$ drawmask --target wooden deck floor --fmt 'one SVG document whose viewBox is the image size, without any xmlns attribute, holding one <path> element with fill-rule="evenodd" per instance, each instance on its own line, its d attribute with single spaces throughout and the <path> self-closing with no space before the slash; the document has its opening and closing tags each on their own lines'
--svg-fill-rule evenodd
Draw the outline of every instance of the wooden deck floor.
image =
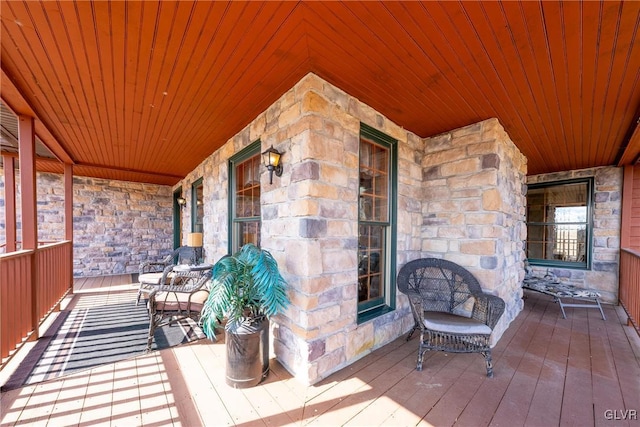
<svg viewBox="0 0 640 427">
<path fill-rule="evenodd" d="M 626 318 L 619 307 L 605 306 L 606 321 L 601 320 L 598 310 L 568 309 L 568 319 L 562 319 L 557 305 L 544 295 L 527 293 L 524 310 L 511 325 L 494 350 L 495 378 L 486 379 L 483 358 L 474 354 L 451 355 L 439 352 L 426 353 L 424 371 L 415 371 L 417 337 L 408 342 L 401 338 L 367 356 L 316 385 L 308 387 L 299 383 L 276 361 L 272 359 L 270 375 L 264 383 L 251 389 L 237 390 L 224 385 L 224 337 L 215 343 L 205 340 L 149 354 L 4 393 L 1 402 L 2 425 L 69 425 L 158 426 L 162 425 L 205 426 L 231 425 L 254 426 L 312 425 L 387 426 L 431 425 L 436 426 L 639 426 L 640 421 L 640 341 L 634 330 L 624 325 Z M 92 281 L 76 284 L 77 292 L 106 292 L 126 286 L 111 277 L 99 285 Z"/>
</svg>

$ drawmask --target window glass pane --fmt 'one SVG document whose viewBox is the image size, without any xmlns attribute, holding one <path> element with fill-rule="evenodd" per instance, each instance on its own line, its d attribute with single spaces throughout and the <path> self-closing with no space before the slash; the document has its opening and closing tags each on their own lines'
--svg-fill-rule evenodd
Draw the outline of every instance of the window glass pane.
<svg viewBox="0 0 640 427">
<path fill-rule="evenodd" d="M 388 171 L 388 150 L 384 148 L 377 145 L 373 145 L 372 147 L 373 169 L 380 171 Z"/>
<path fill-rule="evenodd" d="M 370 141 L 365 139 L 361 139 L 360 146 L 360 153 L 361 157 L 360 168 L 360 197 L 359 216 L 360 220 L 387 222 L 389 218 L 389 150 Z"/>
<path fill-rule="evenodd" d="M 260 184 L 258 175 L 259 159 L 259 155 L 251 158 L 240 164 L 236 168 L 236 207 L 235 218 L 248 218 L 260 216 Z"/>
<path fill-rule="evenodd" d="M 385 264 L 385 227 L 381 226 L 359 225 L 359 250 L 358 255 L 359 259 L 358 270 L 358 302 L 361 303 L 377 299 L 384 297 L 384 288 L 383 290 L 385 271 L 384 272 Z"/>
<path fill-rule="evenodd" d="M 527 255 L 528 259 L 565 262 L 582 264 L 586 266 L 589 247 L 588 235 L 589 227 L 589 210 L 588 206 L 590 185 L 588 181 L 551 185 L 529 188 L 527 195 Z"/>
<path fill-rule="evenodd" d="M 529 258 L 575 262 L 586 262 L 586 226 L 573 224 L 543 225 L 535 225 L 529 224 L 527 229 L 528 235 L 527 255 Z"/>
<path fill-rule="evenodd" d="M 260 232 L 261 225 L 260 218 L 260 162 L 259 143 L 258 145 L 255 154 L 239 163 L 236 163 L 232 169 L 233 197 L 234 202 L 232 206 L 233 210 L 231 214 L 233 223 L 231 237 L 231 250 L 234 252 L 245 244 L 250 243 L 260 246 L 261 237 Z"/>
<path fill-rule="evenodd" d="M 236 240 L 238 243 L 238 248 L 242 247 L 243 245 L 248 243 L 252 243 L 259 247 L 260 245 L 260 221 L 250 221 L 248 222 L 238 222 L 237 225 L 238 235 Z"/>
<path fill-rule="evenodd" d="M 588 188 L 586 183 L 560 185 L 541 188 L 535 188 L 528 191 L 527 198 L 527 213 L 529 222 L 586 222 L 587 192 Z M 580 207 L 583 209 L 564 209 L 562 208 Z M 557 209 L 562 211 L 556 214 Z"/>
<path fill-rule="evenodd" d="M 193 214 L 192 227 L 192 232 L 203 232 L 204 210 L 203 187 L 203 183 L 201 179 L 195 182 L 192 189 L 192 194 L 194 206 L 192 210 Z"/>
</svg>

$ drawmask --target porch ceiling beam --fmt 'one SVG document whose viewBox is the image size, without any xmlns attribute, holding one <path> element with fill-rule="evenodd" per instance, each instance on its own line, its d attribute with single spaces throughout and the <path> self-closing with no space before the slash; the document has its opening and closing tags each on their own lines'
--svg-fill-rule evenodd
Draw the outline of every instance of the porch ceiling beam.
<svg viewBox="0 0 640 427">
<path fill-rule="evenodd" d="M 639 116 L 635 123 L 635 128 L 630 136 L 627 144 L 618 163 L 618 166 L 632 165 L 638 163 L 640 160 L 640 118 Z"/>
<path fill-rule="evenodd" d="M 168 178 L 178 180 L 184 179 L 184 176 L 171 174 L 160 173 L 142 170 L 133 169 L 129 168 L 124 168 L 95 164 L 78 162 L 74 164 L 75 168 L 81 167 L 85 167 L 90 168 L 97 170 L 124 172 L 130 173 L 143 174 L 149 176 L 164 178 Z"/>
<path fill-rule="evenodd" d="M 46 162 L 50 163 L 59 164 L 61 163 L 61 161 L 57 159 L 39 156 L 36 156 L 36 161 L 41 162 Z M 19 154 L 16 152 L 2 150 L 4 151 L 0 151 L 0 155 L 4 157 L 4 156 L 14 158 L 19 158 Z"/>
<path fill-rule="evenodd" d="M 40 121 L 30 104 L 13 82 L 13 81 L 3 68 L 0 75 L 0 91 L 3 102 L 18 116 L 23 115 L 30 116 L 35 118 L 35 133 L 51 153 L 60 161 L 64 163 L 74 164 L 75 163 L 71 156 L 59 142 L 57 138 L 51 133 L 45 124 Z"/>
<path fill-rule="evenodd" d="M 84 163 L 73 163 L 74 169 L 83 168 L 86 173 L 89 169 L 91 174 L 85 175 L 98 178 L 109 179 L 113 178 L 109 176 L 109 172 L 126 173 L 131 173 L 140 174 L 152 180 L 148 181 L 162 185 L 172 185 L 185 178 L 183 176 L 177 175 L 137 170 Z M 60 173 L 64 171 L 63 163 L 55 159 L 40 157 L 36 157 L 36 169 L 40 171 Z M 7 158 L 12 158 L 19 159 L 18 153 L 7 151 L 1 151 L 0 155 Z"/>
</svg>

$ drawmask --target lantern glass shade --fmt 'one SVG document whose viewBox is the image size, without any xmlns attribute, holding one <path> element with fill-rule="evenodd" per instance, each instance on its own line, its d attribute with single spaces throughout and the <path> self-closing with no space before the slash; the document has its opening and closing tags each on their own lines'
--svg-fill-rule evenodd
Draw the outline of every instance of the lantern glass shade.
<svg viewBox="0 0 640 427">
<path fill-rule="evenodd" d="M 280 161 L 282 154 L 272 146 L 266 150 L 262 154 L 263 158 L 263 162 L 265 166 L 269 172 L 270 178 L 270 185 L 272 182 L 272 178 L 274 171 L 277 176 L 282 176 L 283 169 Z"/>
<path fill-rule="evenodd" d="M 202 247 L 203 243 L 203 233 L 189 233 L 187 236 L 187 246 L 192 247 Z"/>
<path fill-rule="evenodd" d="M 281 155 L 272 145 L 269 149 L 262 153 L 263 157 L 263 162 L 268 169 L 270 167 L 277 168 L 280 163 L 280 159 Z"/>
</svg>

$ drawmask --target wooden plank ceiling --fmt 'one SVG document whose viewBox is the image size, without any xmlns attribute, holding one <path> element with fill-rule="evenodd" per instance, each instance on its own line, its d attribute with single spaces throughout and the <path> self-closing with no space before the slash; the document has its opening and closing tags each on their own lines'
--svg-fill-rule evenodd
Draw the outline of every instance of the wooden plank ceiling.
<svg viewBox="0 0 640 427">
<path fill-rule="evenodd" d="M 313 72 L 423 138 L 496 116 L 528 159 L 530 174 L 636 162 L 640 148 L 640 138 L 632 138 L 640 113 L 640 2 L 558 2 L 294 2 L 84 1 L 42 2 L 1 0 L 1 39 L 2 101 L 16 113 L 36 115 L 38 136 L 60 160 L 74 163 L 74 174 L 173 185 L 262 112 L 307 73 Z"/>
</svg>

